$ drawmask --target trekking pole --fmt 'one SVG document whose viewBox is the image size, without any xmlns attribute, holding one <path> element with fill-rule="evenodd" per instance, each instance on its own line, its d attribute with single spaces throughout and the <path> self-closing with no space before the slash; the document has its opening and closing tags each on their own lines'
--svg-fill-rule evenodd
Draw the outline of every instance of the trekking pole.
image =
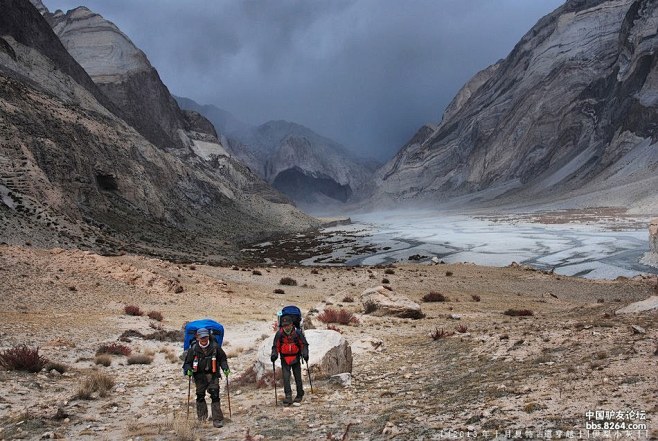
<svg viewBox="0 0 658 441">
<path fill-rule="evenodd" d="M 228 399 L 229 417 L 230 419 L 231 417 L 231 407 L 230 396 L 229 381 L 227 376 L 226 378 L 227 397 Z"/>
<path fill-rule="evenodd" d="M 187 413 L 186 420 L 189 420 L 190 400 L 191 386 L 191 382 L 192 378 L 193 377 L 189 376 L 188 390 L 187 403 Z"/>
<path fill-rule="evenodd" d="M 308 361 L 304 360 L 306 364 L 307 368 L 307 372 L 309 380 L 310 387 L 311 389 L 311 393 L 313 393 L 313 389 L 311 377 L 310 373 L 310 369 Z"/>
<path fill-rule="evenodd" d="M 275 390 L 275 407 L 279 406 L 278 405 L 277 391 L 276 382 L 276 377 L 275 364 L 276 363 L 272 362 L 273 368 L 273 378 Z"/>
</svg>

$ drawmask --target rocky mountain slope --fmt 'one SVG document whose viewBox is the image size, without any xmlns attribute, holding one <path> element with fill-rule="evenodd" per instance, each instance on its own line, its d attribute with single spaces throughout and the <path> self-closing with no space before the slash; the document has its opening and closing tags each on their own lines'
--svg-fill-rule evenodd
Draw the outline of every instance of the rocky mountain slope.
<svg viewBox="0 0 658 441">
<path fill-rule="evenodd" d="M 5 242 L 90 247 L 106 252 L 130 250 L 181 258 L 192 256 L 217 259 L 235 254 L 238 243 L 257 239 L 273 233 L 300 231 L 315 226 L 317 222 L 286 203 L 286 199 L 238 162 L 223 154 L 212 125 L 198 115 L 180 113 L 186 126 L 181 147 L 164 149 L 148 141 L 125 115 L 126 107 L 111 101 L 67 52 L 46 21 L 27 0 L 5 0 L 0 21 L 0 159 L 0 239 Z"/>
<path fill-rule="evenodd" d="M 176 98 L 183 108 L 198 111 L 214 123 L 226 137 L 226 142 L 232 153 L 277 189 L 287 195 L 299 205 L 312 209 L 329 204 L 338 207 L 348 201 L 359 200 L 370 193 L 372 186 L 372 176 L 374 169 L 366 161 L 356 158 L 337 142 L 322 136 L 301 125 L 286 121 L 269 121 L 257 127 L 252 127 L 240 121 L 228 112 L 211 105 L 203 106 L 187 98 Z"/>
<path fill-rule="evenodd" d="M 561 7 L 538 22 L 521 40 L 507 58 L 479 73 L 461 90 L 447 109 L 438 127 L 423 127 L 377 175 L 378 192 L 375 202 L 433 203 L 455 198 L 463 204 L 497 199 L 489 206 L 553 203 L 564 207 L 575 206 L 610 205 L 626 207 L 639 212 L 654 212 L 658 204 L 658 148 L 655 121 L 658 116 L 658 33 L 658 7 L 654 0 L 569 0 Z"/>
</svg>

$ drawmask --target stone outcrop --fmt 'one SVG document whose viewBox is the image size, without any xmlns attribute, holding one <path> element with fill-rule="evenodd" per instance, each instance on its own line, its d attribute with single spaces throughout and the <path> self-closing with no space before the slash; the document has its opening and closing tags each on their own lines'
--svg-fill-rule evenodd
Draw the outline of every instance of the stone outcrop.
<svg viewBox="0 0 658 441">
<path fill-rule="evenodd" d="M 184 115 L 144 53 L 135 46 L 130 39 L 112 23 L 85 7 L 79 7 L 65 13 L 58 11 L 54 14 L 44 12 L 45 16 L 65 47 L 73 57 L 84 69 L 103 93 L 122 111 L 125 119 L 152 143 L 162 148 L 180 148 L 184 145 L 180 132 L 184 130 Z"/>
<path fill-rule="evenodd" d="M 0 146 L 0 240 L 10 243 L 29 243 L 48 246 L 82 246 L 112 253 L 127 250 L 184 259 L 217 258 L 237 253 L 239 242 L 257 240 L 273 233 L 301 231 L 319 224 L 287 203 L 286 199 L 240 163 L 218 151 L 204 151 L 205 143 L 217 145 L 216 133 L 198 118 L 182 119 L 187 128 L 179 149 L 164 149 L 155 146 L 121 117 L 124 112 L 107 99 L 85 72 L 65 50 L 44 18 L 27 0 L 12 0 L 4 3 L 0 24 Z M 194 154 L 196 145 L 200 154 Z"/>
<path fill-rule="evenodd" d="M 615 314 L 625 314 L 638 313 L 647 311 L 658 310 L 658 296 L 652 296 L 642 301 L 633 303 L 625 307 L 615 311 Z"/>
<path fill-rule="evenodd" d="M 650 221 L 649 230 L 649 244 L 651 252 L 658 257 L 658 218 L 655 218 Z"/>
<path fill-rule="evenodd" d="M 414 302 L 407 297 L 381 286 L 365 290 L 360 297 L 364 309 L 364 313 L 376 316 L 389 316 L 401 318 L 406 318 L 419 319 L 425 316 L 422 312 L 420 305 Z"/>
<path fill-rule="evenodd" d="M 351 348 L 349 343 L 340 333 L 330 330 L 306 330 L 305 335 L 309 345 L 309 365 L 314 379 L 326 379 L 334 375 L 345 373 L 351 373 L 353 361 Z M 265 375 L 272 372 L 272 363 L 270 359 L 273 337 L 264 340 L 259 347 L 258 351 L 257 360 L 254 366 L 257 380 L 259 380 Z M 279 362 L 277 359 L 277 371 L 279 368 Z"/>
<path fill-rule="evenodd" d="M 452 200 L 459 197 L 461 202 L 483 203 L 496 198 L 496 203 L 553 202 L 562 206 L 616 205 L 630 207 L 637 212 L 649 212 L 658 202 L 655 192 L 646 190 L 658 187 L 658 137 L 653 123 L 658 116 L 658 9 L 651 0 L 570 1 L 537 22 L 507 57 L 475 76 L 456 96 L 436 129 L 425 128 L 376 174 L 378 189 L 373 202 L 432 202 Z"/>
</svg>

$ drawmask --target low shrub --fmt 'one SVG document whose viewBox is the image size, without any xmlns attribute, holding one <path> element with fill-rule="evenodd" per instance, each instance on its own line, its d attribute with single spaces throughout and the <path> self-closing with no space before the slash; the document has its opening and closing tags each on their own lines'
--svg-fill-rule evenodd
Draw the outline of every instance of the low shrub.
<svg viewBox="0 0 658 441">
<path fill-rule="evenodd" d="M 312 269 L 311 271 L 311 275 L 312 274 L 316 275 L 320 273 L 319 272 L 317 269 Z"/>
<path fill-rule="evenodd" d="M 281 278 L 279 283 L 280 285 L 293 286 L 297 286 L 297 281 L 294 279 L 290 277 L 284 277 L 282 278 Z"/>
<path fill-rule="evenodd" d="M 94 372 L 89 375 L 78 389 L 74 397 L 75 398 L 87 400 L 92 399 L 95 392 L 101 397 L 105 397 L 114 386 L 115 382 L 113 378 L 106 374 L 101 372 Z"/>
<path fill-rule="evenodd" d="M 350 312 L 344 309 L 339 309 L 327 308 L 317 316 L 318 320 L 326 324 L 331 323 L 336 323 L 344 325 L 359 325 L 359 319 Z"/>
<path fill-rule="evenodd" d="M 117 355 L 122 355 L 127 356 L 131 354 L 131 350 L 128 346 L 118 343 L 112 343 L 101 345 L 97 351 L 96 350 L 96 355 L 106 354 Z"/>
<path fill-rule="evenodd" d="M 38 354 L 39 348 L 32 348 L 22 344 L 0 352 L 0 366 L 1 366 L 8 370 L 26 371 L 28 372 L 35 373 L 41 371 L 48 362 L 46 358 Z"/>
<path fill-rule="evenodd" d="M 332 330 L 342 334 L 342 331 L 337 327 L 331 324 L 327 324 L 326 329 L 328 330 Z"/>
<path fill-rule="evenodd" d="M 276 294 L 285 294 L 285 291 L 283 289 L 277 288 L 272 291 Z"/>
<path fill-rule="evenodd" d="M 147 314 L 149 318 L 158 321 L 162 321 L 163 319 L 164 318 L 162 313 L 158 311 L 151 311 Z"/>
<path fill-rule="evenodd" d="M 461 333 L 465 333 L 469 330 L 468 329 L 467 325 L 461 324 L 454 329 L 458 332 Z"/>
<path fill-rule="evenodd" d="M 391 281 L 387 278 L 383 278 L 381 282 L 383 284 L 389 284 L 390 282 Z"/>
<path fill-rule="evenodd" d="M 448 277 L 449 277 L 453 276 L 453 272 L 451 271 L 446 271 L 445 275 Z"/>
<path fill-rule="evenodd" d="M 390 275 L 395 274 L 395 273 L 394 269 L 389 268 L 384 271 L 384 274 Z"/>
<path fill-rule="evenodd" d="M 437 340 L 449 337 L 453 335 L 455 333 L 446 331 L 442 328 L 441 329 L 435 328 L 435 329 L 430 335 L 432 339 L 436 341 Z"/>
<path fill-rule="evenodd" d="M 129 357 L 128 356 L 127 362 L 129 365 L 138 364 L 151 364 L 153 361 L 153 356 L 146 354 L 136 354 Z"/>
<path fill-rule="evenodd" d="M 427 302 L 444 302 L 448 301 L 448 298 L 444 295 L 438 292 L 434 291 L 430 291 L 427 295 L 426 293 L 422 298 L 422 301 Z"/>
<path fill-rule="evenodd" d="M 481 297 L 478 295 L 473 294 L 471 297 L 474 302 L 479 302 L 481 301 Z"/>
<path fill-rule="evenodd" d="M 525 309 L 507 309 L 503 314 L 510 316 L 533 316 L 534 314 L 531 310 Z"/>
<path fill-rule="evenodd" d="M 94 360 L 95 364 L 100 365 L 107 367 L 111 365 L 112 361 L 112 357 L 108 354 L 101 354 L 96 356 Z"/>
<path fill-rule="evenodd" d="M 253 270 L 252 273 L 252 275 L 256 275 L 261 276 L 262 274 L 263 273 L 259 270 Z"/>
<path fill-rule="evenodd" d="M 354 302 L 354 298 L 350 296 L 345 296 L 342 300 L 342 302 L 347 303 L 352 303 Z"/>
<path fill-rule="evenodd" d="M 124 307 L 124 311 L 126 315 L 135 316 L 143 316 L 144 314 L 138 306 L 134 305 L 127 305 Z"/>
</svg>

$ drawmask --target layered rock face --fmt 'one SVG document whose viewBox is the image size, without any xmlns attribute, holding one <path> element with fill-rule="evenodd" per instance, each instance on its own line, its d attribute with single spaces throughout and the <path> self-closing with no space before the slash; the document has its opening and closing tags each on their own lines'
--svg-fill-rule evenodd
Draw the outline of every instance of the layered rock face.
<svg viewBox="0 0 658 441">
<path fill-rule="evenodd" d="M 177 104 L 144 53 L 135 46 L 128 37 L 113 24 L 97 14 L 84 7 L 79 7 L 64 14 L 58 10 L 54 15 L 44 11 L 45 16 L 64 45 L 77 62 L 81 65 L 104 94 L 122 111 L 125 119 L 152 143 L 162 148 L 183 147 L 184 142 L 180 132 L 185 129 L 183 124 L 184 118 Z"/>
<path fill-rule="evenodd" d="M 304 230 L 317 225 L 316 221 L 285 203 L 285 199 L 241 164 L 218 151 L 195 155 L 193 149 L 217 143 L 216 133 L 200 115 L 182 114 L 188 127 L 186 148 L 166 151 L 152 144 L 120 117 L 121 113 L 108 100 L 104 106 L 101 92 L 64 49 L 46 21 L 27 0 L 8 0 L 0 18 L 0 176 L 0 240 L 10 243 L 30 242 L 36 245 L 81 246 L 109 252 L 127 250 L 180 258 L 218 258 L 236 252 L 237 243 L 259 239 L 269 234 Z"/>
<path fill-rule="evenodd" d="M 339 143 L 324 137 L 301 125 L 285 121 L 271 121 L 254 128 L 238 120 L 229 113 L 214 106 L 202 106 L 189 99 L 177 98 L 182 108 L 198 111 L 212 121 L 215 126 L 223 129 L 229 151 L 277 189 L 288 196 L 299 205 L 312 209 L 319 205 L 339 205 L 368 195 L 372 189 L 372 170 L 355 158 Z"/>
<path fill-rule="evenodd" d="M 483 71 L 467 84 L 448 107 L 441 123 L 435 130 L 425 126 L 377 175 L 377 200 L 434 202 L 467 195 L 463 200 L 487 200 L 506 195 L 500 202 L 519 203 L 559 201 L 566 206 L 619 205 L 646 212 L 658 202 L 655 192 L 648 190 L 658 185 L 658 134 L 655 123 L 658 113 L 658 33 L 658 8 L 654 0 L 572 0 L 542 19 L 524 36 L 507 58 Z"/>
</svg>

